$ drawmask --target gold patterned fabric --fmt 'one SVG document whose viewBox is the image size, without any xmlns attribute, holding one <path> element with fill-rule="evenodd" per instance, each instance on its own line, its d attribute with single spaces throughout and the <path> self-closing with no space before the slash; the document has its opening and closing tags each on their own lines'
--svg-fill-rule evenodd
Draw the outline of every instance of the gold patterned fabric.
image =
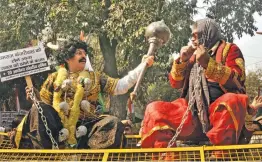
<svg viewBox="0 0 262 162">
<path fill-rule="evenodd" d="M 239 129 L 239 125 L 235 115 L 233 112 L 231 107 L 225 102 L 221 102 L 219 105 L 219 106 L 216 107 L 212 115 L 214 115 L 220 107 L 220 106 L 224 106 L 226 108 L 230 115 L 233 121 L 236 131 L 237 133 Z"/>
<path fill-rule="evenodd" d="M 119 79 L 115 79 L 115 78 L 108 77 L 106 81 L 106 84 L 103 90 L 103 92 L 110 93 L 108 94 L 113 94 L 116 87 L 117 83 Z"/>
<path fill-rule="evenodd" d="M 104 75 L 103 78 L 100 73 L 96 72 L 94 72 L 86 71 L 84 77 L 88 78 L 92 81 L 91 84 L 90 88 L 86 91 L 83 99 L 84 99 L 88 100 L 91 104 L 90 111 L 92 112 L 85 114 L 83 112 L 79 112 L 81 113 L 81 118 L 84 117 L 94 117 L 95 110 L 96 106 L 91 103 L 96 102 L 97 102 L 99 93 L 102 91 L 109 94 L 113 94 L 115 88 L 119 79 L 115 79 Z M 40 92 L 41 100 L 46 103 L 49 104 L 53 105 L 54 88 L 54 83 L 58 75 L 57 71 L 54 73 L 50 74 L 47 79 L 44 83 L 42 87 Z M 68 78 L 72 80 L 72 88 L 69 89 L 66 94 L 63 91 L 61 94 L 61 100 L 66 100 L 66 101 L 69 105 L 69 107 L 72 107 L 74 103 L 74 95 L 76 90 L 77 82 L 80 73 L 69 73 L 67 77 Z"/>
<path fill-rule="evenodd" d="M 171 73 L 170 73 L 172 77 L 175 81 L 182 81 L 184 78 L 183 73 L 185 68 L 187 64 L 187 62 L 183 62 L 179 64 L 174 61 L 173 64 L 171 71 Z"/>
<path fill-rule="evenodd" d="M 52 102 L 52 98 L 53 94 L 52 92 L 54 88 L 54 82 L 57 76 L 57 72 L 50 74 L 47 79 L 42 86 L 40 93 L 41 100 L 46 103 L 49 104 L 53 103 Z M 91 87 L 87 95 L 86 99 L 89 101 L 97 101 L 98 95 L 100 91 L 100 76 L 102 75 L 96 72 L 88 72 L 88 76 L 87 76 L 91 81 L 92 79 Z M 71 88 L 73 89 L 70 89 L 67 95 L 67 100 L 69 104 L 74 97 L 75 89 L 76 88 Z M 73 73 L 68 75 L 68 77 L 73 80 L 73 87 L 76 87 L 76 84 L 79 73 Z"/>
<path fill-rule="evenodd" d="M 53 83 L 55 79 L 57 76 L 57 72 L 50 74 L 42 86 L 40 93 L 40 97 L 42 101 L 48 104 L 52 104 L 52 100 L 53 96 L 52 98 L 53 94 L 50 92 L 53 90 L 51 90 L 53 86 Z"/>
<path fill-rule="evenodd" d="M 226 43 L 226 44 L 223 50 L 222 57 L 222 64 L 225 64 L 228 53 L 231 46 L 231 43 Z"/>
<path fill-rule="evenodd" d="M 101 78 L 101 74 L 95 72 L 83 71 L 75 73 L 70 73 L 66 71 L 64 67 L 59 67 L 58 72 L 50 74 L 47 79 L 42 86 L 40 93 L 40 99 L 46 103 L 44 104 L 52 105 L 52 107 L 50 106 L 59 116 L 59 118 L 64 127 L 69 131 L 68 144 L 76 144 L 77 142 L 75 135 L 78 120 L 80 119 L 84 121 L 87 119 L 100 119 L 95 113 L 96 107 L 96 103 L 98 99 L 98 96 L 102 89 L 105 93 L 113 94 L 114 90 L 119 79 L 114 79 L 109 77 L 105 77 Z M 90 105 L 88 112 L 84 111 L 80 107 L 80 103 L 84 100 L 89 101 Z M 69 107 L 69 112 L 68 114 L 59 107 L 62 102 L 66 102 Z M 66 80 L 71 82 L 70 86 L 66 89 L 63 88 L 64 84 Z M 16 142 L 18 146 L 21 138 L 21 137 L 18 132 Z M 90 81 L 85 84 L 79 81 L 86 78 L 88 78 Z M 124 129 L 119 132 L 114 134 L 122 136 Z M 25 123 L 24 120 L 21 124 L 31 125 L 31 123 Z M 113 145 L 113 143 L 108 143 L 108 145 Z M 114 128 L 112 130 L 119 130 Z M 105 147 L 102 144 L 101 147 Z M 121 123 L 120 121 L 120 126 L 122 126 Z M 61 129 L 58 129 L 57 131 L 57 132 Z"/>
<path fill-rule="evenodd" d="M 41 100 L 47 104 L 51 104 L 52 93 L 47 90 L 46 88 L 42 88 L 42 91 L 41 89 L 40 94 Z"/>
<path fill-rule="evenodd" d="M 237 58 L 235 61 L 237 65 L 238 65 L 242 72 L 242 74 L 240 80 L 243 81 L 244 81 L 246 77 L 245 72 L 245 64 L 243 59 L 241 58 Z"/>
<path fill-rule="evenodd" d="M 98 73 L 86 71 L 71 73 L 67 72 L 64 67 L 60 67 L 58 73 L 54 73 L 50 75 L 43 85 L 40 94 L 42 100 L 46 103 L 52 105 L 59 115 L 64 127 L 69 130 L 69 136 L 68 143 L 75 144 L 76 142 L 74 135 L 76 128 L 76 124 L 79 118 L 80 119 L 92 117 L 96 117 L 95 112 L 96 105 L 92 105 L 92 103 L 96 103 L 97 99 L 98 99 L 98 95 L 101 89 L 100 80 L 100 74 Z M 84 113 L 80 108 L 80 104 L 82 100 L 86 100 L 90 102 L 90 106 L 89 111 Z M 91 80 L 91 82 L 88 89 L 84 89 L 78 80 L 82 78 L 87 78 Z M 72 81 L 71 85 L 67 91 L 62 91 L 61 88 L 62 82 L 67 79 Z M 61 112 L 60 103 L 64 101 L 69 105 L 70 110 L 67 116 L 63 110 Z"/>
<path fill-rule="evenodd" d="M 116 117 L 112 116 L 107 116 L 102 119 L 94 124 L 90 130 L 90 136 L 88 140 L 88 146 L 93 149 L 113 148 L 120 148 L 121 146 L 122 141 L 122 137 L 124 130 L 124 126 L 120 120 Z M 85 126 L 88 127 L 88 125 Z"/>
<path fill-rule="evenodd" d="M 206 68 L 205 74 L 208 79 L 211 79 L 217 82 L 222 85 L 224 85 L 227 81 L 229 78 L 231 74 L 231 69 L 229 67 L 225 66 L 224 67 L 221 63 L 217 63 L 213 58 L 210 58 L 207 69 Z"/>
<path fill-rule="evenodd" d="M 93 101 L 93 102 L 97 101 L 99 92 L 101 91 L 101 87 L 100 83 L 101 75 L 100 73 L 92 72 L 90 72 L 90 76 L 89 74 L 91 81 L 92 79 L 92 85 L 88 93 L 87 98 L 88 101 Z"/>
<path fill-rule="evenodd" d="M 151 129 L 147 134 L 143 135 L 142 139 L 140 140 L 143 141 L 154 133 L 154 132 L 164 130 L 170 130 L 174 131 L 176 130 L 168 125 L 163 125 L 165 126 L 156 126 Z"/>
</svg>

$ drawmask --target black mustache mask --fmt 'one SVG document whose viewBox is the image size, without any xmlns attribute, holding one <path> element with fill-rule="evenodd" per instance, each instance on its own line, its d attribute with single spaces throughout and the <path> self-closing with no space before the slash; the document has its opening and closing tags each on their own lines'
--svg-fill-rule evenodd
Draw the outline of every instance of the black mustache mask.
<svg viewBox="0 0 262 162">
<path fill-rule="evenodd" d="M 86 62 L 86 59 L 84 58 L 82 58 L 78 61 L 81 62 Z"/>
</svg>

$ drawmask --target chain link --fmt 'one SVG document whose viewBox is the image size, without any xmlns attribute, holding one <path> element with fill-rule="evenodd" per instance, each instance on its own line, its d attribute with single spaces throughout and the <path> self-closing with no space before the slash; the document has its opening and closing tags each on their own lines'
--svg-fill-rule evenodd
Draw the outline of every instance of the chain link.
<svg viewBox="0 0 262 162">
<path fill-rule="evenodd" d="M 188 106 L 185 113 L 184 114 L 182 118 L 182 120 L 180 124 L 176 130 L 176 133 L 169 142 L 167 148 L 168 148 L 172 147 L 175 143 L 177 138 L 181 132 L 185 122 L 191 109 L 194 104 L 195 95 L 195 91 L 199 89 L 201 78 L 201 68 L 199 67 L 198 66 L 197 71 L 198 74 L 196 83 L 192 92 L 192 96 L 189 101 L 188 104 Z"/>
<path fill-rule="evenodd" d="M 42 107 L 40 105 L 39 101 L 36 99 L 33 88 L 32 88 L 31 92 L 29 94 L 30 99 L 34 102 L 33 103 L 36 107 L 41 117 L 42 122 L 43 122 L 46 129 L 46 132 L 50 139 L 52 143 L 52 149 L 59 149 L 57 142 L 55 140 L 52 135 L 52 131 L 49 129 L 47 121 L 45 116 L 44 116 Z"/>
<path fill-rule="evenodd" d="M 172 147 L 175 143 L 177 138 L 181 132 L 185 122 L 192 107 L 194 105 L 195 93 L 196 90 L 199 90 L 200 86 L 201 77 L 201 73 L 202 69 L 199 67 L 197 67 L 197 72 L 198 74 L 196 83 L 192 92 L 192 96 L 189 101 L 188 103 L 188 107 L 187 107 L 186 111 L 183 116 L 180 124 L 176 130 L 176 133 L 175 134 L 169 142 L 167 148 L 168 148 Z M 163 159 L 166 154 L 167 153 L 163 153 L 160 158 L 160 160 Z"/>
</svg>

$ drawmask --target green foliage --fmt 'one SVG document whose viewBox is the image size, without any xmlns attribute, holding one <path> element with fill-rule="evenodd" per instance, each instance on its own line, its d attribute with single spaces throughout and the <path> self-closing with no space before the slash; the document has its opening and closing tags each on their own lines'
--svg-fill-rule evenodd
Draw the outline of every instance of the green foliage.
<svg viewBox="0 0 262 162">
<path fill-rule="evenodd" d="M 217 20 L 222 28 L 222 31 L 225 37 L 228 41 L 233 41 L 233 36 L 234 34 L 238 36 L 238 38 L 241 38 L 244 33 L 248 34 L 252 36 L 254 35 L 254 31 L 258 30 L 256 29 L 258 28 L 254 26 L 255 21 L 253 17 L 253 14 L 257 12 L 261 17 L 262 13 L 262 1 L 260 0 L 231 0 L 233 1 L 225 0 L 204 0 L 206 4 L 212 5 L 209 8 L 210 12 L 211 10 L 215 15 Z"/>
<path fill-rule="evenodd" d="M 121 77 L 134 68 L 141 62 L 142 56 L 146 54 L 148 49 L 148 43 L 144 36 L 145 27 L 152 22 L 158 21 L 163 19 L 170 29 L 172 33 L 172 37 L 166 46 L 159 49 L 156 57 L 154 66 L 148 70 L 139 90 L 136 105 L 142 112 L 147 103 L 156 100 L 162 100 L 171 101 L 179 96 L 179 92 L 171 88 L 168 82 L 167 75 L 170 66 L 169 57 L 174 51 L 178 52 L 182 46 L 186 45 L 191 34 L 190 25 L 192 22 L 192 18 L 198 11 L 197 0 L 186 1 L 184 0 L 139 0 L 133 1 L 111 0 L 70 0 L 66 1 L 54 0 L 0 0 L 0 23 L 0 52 L 22 48 L 27 46 L 30 40 L 44 37 L 42 30 L 48 26 L 54 31 L 48 34 L 49 41 L 55 41 L 59 34 L 65 37 L 70 35 L 77 36 L 81 30 L 88 34 L 88 41 L 93 50 L 94 57 L 92 61 L 95 69 L 106 72 L 110 76 Z M 239 0 L 235 1 L 221 0 L 204 0 L 204 4 L 214 12 L 217 20 L 222 27 L 226 40 L 232 40 L 234 34 L 240 37 L 245 33 L 252 35 L 256 28 L 254 25 L 253 13 L 258 12 L 261 16 L 262 0 Z M 25 84 L 22 78 L 20 79 L 0 84 L 1 100 L 6 100 L 14 93 L 9 89 L 13 89 L 15 83 L 23 92 Z M 47 73 L 34 75 L 35 85 L 39 88 Z M 125 110 L 125 101 L 121 101 L 123 103 L 117 110 Z M 47 51 L 49 56 L 51 51 Z"/>
<path fill-rule="evenodd" d="M 262 80 L 261 82 L 262 76 L 262 72 L 259 68 L 259 70 L 253 71 L 249 71 L 246 77 L 246 81 L 245 84 L 247 93 L 250 98 L 251 99 L 252 99 L 256 96 L 258 95 L 258 88 L 262 86 Z M 260 95 L 262 95 L 261 93 Z"/>
</svg>

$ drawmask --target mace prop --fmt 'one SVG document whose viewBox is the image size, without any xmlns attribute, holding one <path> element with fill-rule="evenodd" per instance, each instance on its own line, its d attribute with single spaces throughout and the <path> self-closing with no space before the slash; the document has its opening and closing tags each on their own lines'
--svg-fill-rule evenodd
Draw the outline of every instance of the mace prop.
<svg viewBox="0 0 262 162">
<path fill-rule="evenodd" d="M 145 36 L 149 43 L 149 48 L 147 54 L 149 56 L 154 56 L 156 53 L 157 49 L 158 49 L 167 43 L 170 38 L 171 33 L 170 30 L 164 22 L 163 20 L 155 22 L 154 22 L 147 26 L 145 33 Z M 129 113 L 131 115 L 131 119 L 134 123 L 135 119 L 134 108 L 132 103 L 137 95 L 138 88 L 141 83 L 141 82 L 146 71 L 147 67 L 146 63 L 144 63 L 142 72 L 141 72 L 139 76 L 133 92 L 131 94 L 130 92 L 130 97 L 128 101 L 128 105 Z"/>
</svg>

